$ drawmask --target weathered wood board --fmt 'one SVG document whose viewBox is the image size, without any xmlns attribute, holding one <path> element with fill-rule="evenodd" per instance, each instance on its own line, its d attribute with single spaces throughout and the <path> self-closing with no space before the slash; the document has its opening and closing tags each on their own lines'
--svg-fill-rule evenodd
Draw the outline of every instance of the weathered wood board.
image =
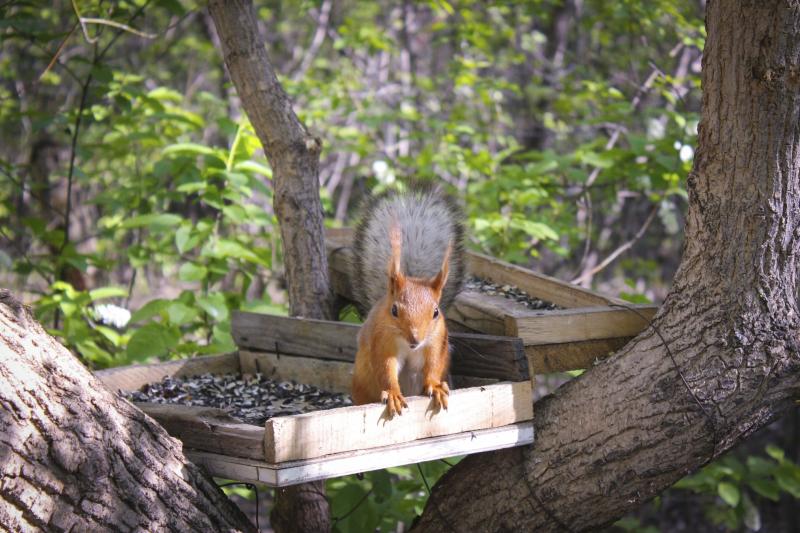
<svg viewBox="0 0 800 533">
<path fill-rule="evenodd" d="M 344 361 L 319 359 L 312 357 L 281 355 L 272 353 L 258 352 L 242 349 L 240 353 L 240 361 L 242 372 L 246 374 L 254 374 L 259 373 L 273 380 L 294 380 L 300 383 L 311 384 L 329 392 L 350 393 L 353 363 Z"/>
<path fill-rule="evenodd" d="M 150 364 L 134 365 L 97 371 L 95 374 L 107 388 L 114 392 L 121 390 L 136 390 L 146 384 L 161 381 L 164 376 L 176 377 L 198 375 L 206 373 L 217 374 L 237 373 L 240 371 L 238 354 L 232 353 L 219 356 L 212 356 L 200 357 Z"/>
<path fill-rule="evenodd" d="M 276 464 L 251 459 L 234 457 L 191 449 L 184 450 L 188 457 L 197 464 L 203 465 L 213 476 L 244 481 L 264 483 L 270 486 L 279 487 L 351 474 L 462 455 L 531 444 L 534 439 L 533 423 L 529 421 L 500 427 L 430 438 L 396 445 L 334 454 L 317 459 L 294 461 Z"/>
<path fill-rule="evenodd" d="M 621 300 L 605 296 L 583 288 L 506 262 L 483 254 L 472 252 L 467 252 L 468 270 L 472 275 L 486 279 L 490 279 L 496 283 L 514 285 L 529 294 L 563 308 L 598 306 L 604 306 L 610 303 L 626 303 Z"/>
<path fill-rule="evenodd" d="M 402 415 L 387 419 L 385 406 L 378 404 L 354 406 L 270 419 L 266 422 L 265 453 L 267 462 L 279 462 L 320 457 L 334 453 L 384 446 L 455 433 L 503 426 L 533 419 L 533 403 L 531 382 L 505 383 L 451 391 L 448 410 L 434 411 L 432 399 L 420 396 L 407 397 L 408 409 L 404 409 Z"/>
<path fill-rule="evenodd" d="M 533 311 L 521 312 L 506 318 L 506 333 L 526 339 L 525 346 L 561 343 L 634 336 L 647 327 L 650 319 L 655 314 L 656 308 L 648 305 L 628 305 L 637 312 L 627 309 L 594 307 L 547 311 Z"/>
<path fill-rule="evenodd" d="M 615 337 L 615 338 L 551 344 L 532 345 L 526 347 L 526 353 L 528 357 L 530 370 L 538 375 L 579 369 L 590 368 L 597 360 L 602 359 L 616 351 L 629 342 L 633 337 Z"/>
<path fill-rule="evenodd" d="M 162 425 L 170 435 L 182 441 L 185 446 L 225 455 L 264 460 L 264 427 L 244 423 L 229 416 L 224 410 L 212 408 L 170 404 L 137 403 L 135 405 Z"/>
<path fill-rule="evenodd" d="M 357 345 L 356 337 L 359 327 L 355 324 L 240 312 L 234 312 L 232 319 L 232 335 L 240 348 L 258 351 L 338 360 L 350 362 L 354 361 Z M 514 381 L 527 380 L 530 376 L 523 343 L 519 338 L 453 332 L 450 336 L 451 350 L 451 373 L 456 375 Z"/>
</svg>

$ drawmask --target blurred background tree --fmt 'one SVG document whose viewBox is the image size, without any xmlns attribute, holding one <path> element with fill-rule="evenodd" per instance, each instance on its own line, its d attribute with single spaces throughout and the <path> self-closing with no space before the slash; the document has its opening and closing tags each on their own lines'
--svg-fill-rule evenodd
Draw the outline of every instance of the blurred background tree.
<svg viewBox="0 0 800 533">
<path fill-rule="evenodd" d="M 404 187 L 415 180 L 439 182 L 464 203 L 472 248 L 636 302 L 661 301 L 679 261 L 685 200 L 684 179 L 691 167 L 699 106 L 699 71 L 704 37 L 702 0 L 653 1 L 531 0 L 526 2 L 317 0 L 292 2 L 256 1 L 261 27 L 271 59 L 301 118 L 324 141 L 319 186 L 329 226 L 349 224 L 364 193 Z M 56 1 L 5 3 L 0 6 L 0 281 L 33 305 L 39 319 L 89 366 L 95 368 L 231 351 L 230 314 L 234 309 L 286 312 L 280 238 L 272 208 L 271 171 L 224 70 L 214 28 L 203 4 L 187 0 Z M 702 518 L 708 531 L 788 527 L 800 493 L 796 416 L 778 423 L 739 452 L 688 479 L 618 526 L 625 529 L 696 530 Z M 409 523 L 425 502 L 425 482 L 432 483 L 448 466 L 439 464 L 371 473 L 364 481 L 348 478 L 328 482 L 337 529 L 354 531 Z M 540 394 L 564 380 L 555 375 Z"/>
</svg>

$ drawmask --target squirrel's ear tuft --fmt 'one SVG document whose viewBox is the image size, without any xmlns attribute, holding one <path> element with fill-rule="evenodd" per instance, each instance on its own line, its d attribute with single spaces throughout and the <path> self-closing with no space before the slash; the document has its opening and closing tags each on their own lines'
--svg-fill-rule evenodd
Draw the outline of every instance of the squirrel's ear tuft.
<svg viewBox="0 0 800 533">
<path fill-rule="evenodd" d="M 394 296 L 400 293 L 405 284 L 405 277 L 402 273 L 400 268 L 401 260 L 401 252 L 402 234 L 395 220 L 393 222 L 390 229 L 391 256 L 388 269 L 389 283 L 389 291 Z"/>
<path fill-rule="evenodd" d="M 437 294 L 437 298 L 438 300 L 441 296 L 442 291 L 447 281 L 449 270 L 449 260 L 452 249 L 452 242 L 450 242 L 445 252 L 441 268 L 438 274 L 429 281 L 432 290 Z"/>
</svg>

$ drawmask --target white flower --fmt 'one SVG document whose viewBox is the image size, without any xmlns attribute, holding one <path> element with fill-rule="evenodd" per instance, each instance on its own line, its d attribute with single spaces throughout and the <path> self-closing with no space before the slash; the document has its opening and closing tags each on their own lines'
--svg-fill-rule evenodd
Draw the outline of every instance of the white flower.
<svg viewBox="0 0 800 533">
<path fill-rule="evenodd" d="M 687 145 L 683 145 L 680 149 L 679 154 L 680 159 L 685 163 L 693 160 L 694 150 L 691 146 Z"/>
<path fill-rule="evenodd" d="M 374 173 L 377 180 L 382 183 L 387 185 L 391 184 L 395 182 L 396 177 L 394 173 L 390 168 L 387 162 L 382 160 L 375 160 L 372 165 L 372 169 Z"/>
<path fill-rule="evenodd" d="M 95 318 L 100 322 L 120 329 L 124 328 L 130 320 L 131 316 L 131 312 L 129 310 L 113 304 L 99 304 L 94 307 Z"/>
</svg>

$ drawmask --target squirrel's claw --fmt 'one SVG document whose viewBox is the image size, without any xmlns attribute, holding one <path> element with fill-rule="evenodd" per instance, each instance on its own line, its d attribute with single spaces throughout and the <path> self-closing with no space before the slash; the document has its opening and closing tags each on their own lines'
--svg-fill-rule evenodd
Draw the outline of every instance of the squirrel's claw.
<svg viewBox="0 0 800 533">
<path fill-rule="evenodd" d="M 409 407 L 405 399 L 399 391 L 385 390 L 381 392 L 381 400 L 383 404 L 387 405 L 387 409 L 391 418 L 396 414 L 402 416 L 402 409 Z"/>
<path fill-rule="evenodd" d="M 432 398 L 436 406 L 446 410 L 448 409 L 448 405 L 449 387 L 447 383 L 443 381 L 435 384 L 431 383 L 427 384 L 424 389 L 425 394 L 427 394 L 429 398 Z"/>
</svg>

